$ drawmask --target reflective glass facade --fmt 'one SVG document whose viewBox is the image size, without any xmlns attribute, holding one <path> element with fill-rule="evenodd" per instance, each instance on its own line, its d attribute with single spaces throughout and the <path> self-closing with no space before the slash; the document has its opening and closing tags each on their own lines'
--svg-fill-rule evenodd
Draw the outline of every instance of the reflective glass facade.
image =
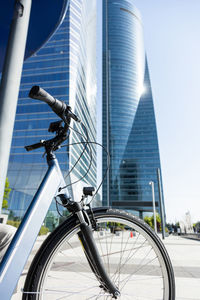
<svg viewBox="0 0 200 300">
<path fill-rule="evenodd" d="M 58 118 L 46 104 L 40 101 L 29 99 L 28 95 L 30 88 L 34 85 L 39 85 L 55 97 L 64 101 L 71 106 L 73 110 L 80 118 L 88 129 L 91 140 L 95 140 L 96 136 L 96 113 L 95 109 L 96 101 L 96 21 L 96 10 L 95 1 L 91 0 L 72 0 L 66 15 L 59 27 L 41 49 L 28 59 L 24 63 L 15 124 L 8 172 L 8 176 L 11 189 L 12 189 L 9 200 L 9 208 L 16 217 L 22 217 L 30 202 L 47 169 L 45 157 L 43 159 L 43 150 L 39 149 L 31 152 L 26 152 L 23 146 L 35 143 L 43 139 L 47 139 L 51 136 L 48 132 L 48 127 L 51 122 L 58 120 Z M 56 152 L 62 170 L 68 183 L 72 183 L 81 177 L 86 173 L 89 162 L 89 153 L 86 151 L 78 165 L 68 177 L 67 174 L 78 158 L 84 146 L 78 145 L 76 146 L 63 148 Z M 84 184 L 96 186 L 96 165 L 95 160 L 97 148 L 93 147 L 93 161 L 91 170 L 84 180 Z M 80 199 L 81 195 L 79 192 L 82 185 L 72 185 L 70 192 L 73 197 Z M 79 142 L 81 137 L 72 132 L 70 135 L 70 143 Z M 50 210 L 49 215 L 56 215 L 55 203 L 53 201 Z M 79 126 L 72 122 L 72 127 L 79 130 Z"/>
<path fill-rule="evenodd" d="M 116 208 L 121 208 L 133 211 L 136 215 L 146 211 L 152 211 L 152 191 L 149 182 L 154 180 L 155 186 L 155 192 L 156 204 L 158 207 L 158 193 L 157 170 L 160 166 L 159 152 L 157 134 L 152 95 L 148 69 L 143 42 L 143 30 L 140 15 L 138 11 L 130 0 L 105 0 L 103 3 L 103 117 L 103 144 L 108 149 L 111 158 L 110 171 L 107 180 L 103 186 L 103 201 L 104 205 L 110 205 Z M 103 172 L 105 172 L 107 165 L 107 157 L 103 153 Z"/>
</svg>

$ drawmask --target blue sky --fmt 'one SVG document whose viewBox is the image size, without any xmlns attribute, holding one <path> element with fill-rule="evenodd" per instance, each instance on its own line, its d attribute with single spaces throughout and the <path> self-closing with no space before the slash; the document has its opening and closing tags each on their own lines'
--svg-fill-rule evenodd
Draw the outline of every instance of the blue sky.
<svg viewBox="0 0 200 300">
<path fill-rule="evenodd" d="M 200 19 L 199 15 L 200 11 L 200 0 L 134 0 L 136 7 L 140 10 L 143 22 L 145 46 L 150 72 L 157 124 L 162 170 L 167 221 L 177 221 L 183 218 L 186 212 L 190 211 L 193 222 L 200 220 L 200 142 Z"/>
</svg>

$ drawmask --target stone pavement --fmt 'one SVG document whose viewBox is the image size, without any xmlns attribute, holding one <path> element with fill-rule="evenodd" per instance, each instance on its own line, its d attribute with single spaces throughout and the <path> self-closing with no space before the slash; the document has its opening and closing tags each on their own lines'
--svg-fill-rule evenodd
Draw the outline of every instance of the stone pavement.
<svg viewBox="0 0 200 300">
<path fill-rule="evenodd" d="M 172 262 L 174 269 L 175 276 L 176 282 L 176 300 L 200 300 L 200 241 L 191 240 L 178 236 L 169 236 L 163 241 L 166 247 Z M 38 237 L 35 245 L 28 262 L 26 267 L 22 275 L 18 284 L 18 291 L 14 296 L 13 294 L 12 300 L 21 300 L 21 294 L 20 289 L 22 288 L 27 272 L 27 270 L 31 260 L 45 237 Z"/>
<path fill-rule="evenodd" d="M 174 270 L 176 282 L 176 300 L 200 300 L 200 241 L 193 240 L 184 238 L 179 236 L 170 236 L 163 240 L 171 259 Z"/>
</svg>

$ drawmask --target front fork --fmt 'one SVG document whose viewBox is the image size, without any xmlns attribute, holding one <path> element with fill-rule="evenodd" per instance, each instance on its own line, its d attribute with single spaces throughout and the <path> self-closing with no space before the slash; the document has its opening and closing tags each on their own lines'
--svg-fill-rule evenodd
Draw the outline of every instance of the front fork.
<svg viewBox="0 0 200 300">
<path fill-rule="evenodd" d="M 83 211 L 82 204 L 72 201 L 63 197 L 66 195 L 59 195 L 60 199 L 61 198 L 63 205 L 65 201 L 65 207 L 71 212 L 76 214 L 80 222 L 80 227 L 81 231 L 78 234 L 80 240 L 84 249 L 85 254 L 92 271 L 95 275 L 100 283 L 102 288 L 106 291 L 113 295 L 113 298 L 117 299 L 117 297 L 121 295 L 118 289 L 112 281 L 109 276 L 105 268 L 101 258 L 93 236 L 92 226 L 91 226 L 89 218 L 86 211 Z"/>
</svg>

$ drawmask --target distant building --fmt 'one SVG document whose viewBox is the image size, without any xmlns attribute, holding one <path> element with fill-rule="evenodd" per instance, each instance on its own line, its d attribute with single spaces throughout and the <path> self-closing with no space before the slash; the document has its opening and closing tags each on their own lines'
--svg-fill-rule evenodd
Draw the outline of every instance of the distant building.
<svg viewBox="0 0 200 300">
<path fill-rule="evenodd" d="M 118 208 L 123 208 L 141 216 L 144 212 L 148 212 L 152 211 L 152 192 L 148 182 L 154 181 L 155 185 L 155 197 L 157 209 L 159 209 L 158 204 L 158 193 L 157 170 L 160 166 L 159 150 L 155 117 L 148 67 L 143 42 L 143 28 L 141 18 L 139 13 L 131 0 L 107 0 L 103 2 L 103 117 L 103 144 L 110 153 L 110 170 L 107 180 L 103 185 L 103 204 Z M 107 156 L 103 152 L 103 174 L 107 167 Z"/>
<path fill-rule="evenodd" d="M 192 233 L 194 232 L 193 227 L 192 221 L 191 219 L 191 215 L 189 211 L 187 211 L 184 216 L 180 222 L 180 226 L 182 234 L 183 233 Z"/>
<path fill-rule="evenodd" d="M 45 158 L 42 158 L 43 153 L 43 149 L 30 152 L 25 152 L 24 145 L 34 144 L 42 139 L 48 139 L 50 136 L 48 129 L 49 123 L 58 119 L 58 118 L 46 104 L 42 102 L 28 98 L 29 89 L 34 85 L 39 85 L 50 93 L 55 97 L 64 101 L 71 106 L 73 110 L 80 118 L 88 129 L 90 140 L 96 140 L 96 1 L 92 0 L 71 0 L 69 8 L 63 21 L 47 42 L 31 57 L 27 59 L 24 63 L 17 110 L 8 173 L 9 182 L 12 189 L 9 200 L 9 208 L 16 217 L 21 218 L 28 206 L 39 184 L 47 169 Z M 83 148 L 80 144 L 76 146 L 63 148 L 57 152 L 57 156 L 68 183 L 76 181 L 86 173 L 89 164 L 90 158 L 88 151 L 86 151 L 75 169 L 67 176 L 68 172 L 77 160 Z M 95 146 L 91 145 L 93 149 L 93 159 L 91 170 L 84 179 L 82 184 L 96 186 L 96 150 Z M 73 196 L 81 198 L 81 191 L 82 186 L 78 183 L 69 190 Z M 73 143 L 85 140 L 75 132 L 71 132 L 69 141 Z M 52 202 L 48 218 L 57 217 L 55 202 Z M 74 129 L 80 129 L 80 125 L 73 124 Z"/>
</svg>

